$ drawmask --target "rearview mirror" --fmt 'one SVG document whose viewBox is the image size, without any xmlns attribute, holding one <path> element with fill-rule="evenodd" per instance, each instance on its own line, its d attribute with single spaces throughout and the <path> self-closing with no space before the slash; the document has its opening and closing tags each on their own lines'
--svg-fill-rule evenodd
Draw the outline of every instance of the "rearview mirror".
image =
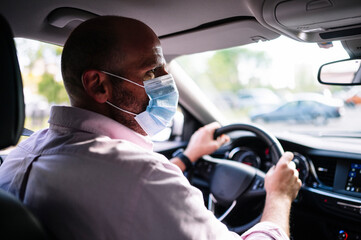
<svg viewBox="0 0 361 240">
<path fill-rule="evenodd" d="M 321 66 L 318 73 L 318 81 L 323 84 L 338 85 L 361 85 L 361 68 L 360 70 L 361 59 L 347 59 L 345 60 L 337 61 L 335 62 L 327 63 Z"/>
</svg>

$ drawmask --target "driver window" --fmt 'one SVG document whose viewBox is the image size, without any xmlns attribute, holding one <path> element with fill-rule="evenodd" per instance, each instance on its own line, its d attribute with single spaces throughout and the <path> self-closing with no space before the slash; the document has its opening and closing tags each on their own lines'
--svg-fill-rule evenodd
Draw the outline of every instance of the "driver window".
<svg viewBox="0 0 361 240">
<path fill-rule="evenodd" d="M 47 120 L 49 116 L 50 106 L 60 104 L 69 106 L 69 102 L 62 80 L 60 66 L 60 59 L 62 51 L 62 47 L 27 39 L 16 38 L 15 41 L 20 69 L 22 74 L 26 117 L 24 127 L 33 131 L 39 130 L 48 126 Z"/>
<path fill-rule="evenodd" d="M 15 42 L 20 70 L 22 75 L 26 118 L 25 119 L 24 127 L 32 131 L 36 131 L 47 127 L 48 125 L 47 121 L 49 117 L 50 106 L 56 104 L 69 105 L 69 101 L 64 87 L 62 81 L 60 66 L 60 58 L 62 50 L 62 47 L 27 39 L 19 38 L 15 38 Z M 10 147 L 0 151 L 1 160 L 15 147 Z M 19 141 L 20 142 L 26 138 L 26 136 L 22 136 Z"/>
</svg>

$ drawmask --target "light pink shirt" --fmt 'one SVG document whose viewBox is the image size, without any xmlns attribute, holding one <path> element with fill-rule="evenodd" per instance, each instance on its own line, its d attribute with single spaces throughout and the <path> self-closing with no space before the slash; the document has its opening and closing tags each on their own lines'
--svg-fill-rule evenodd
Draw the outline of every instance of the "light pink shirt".
<svg viewBox="0 0 361 240">
<path fill-rule="evenodd" d="M 52 108 L 49 129 L 39 131 L 21 143 L 8 156 L 0 169 L 0 187 L 18 196 L 21 183 L 27 170 L 32 165 L 23 201 L 39 218 L 47 228 L 59 239 L 126 239 L 133 240 L 146 239 L 157 240 L 166 239 L 179 240 L 192 239 L 197 240 L 212 239 L 288 239 L 285 233 L 275 224 L 264 222 L 257 225 L 241 236 L 229 231 L 225 225 L 217 220 L 204 206 L 202 194 L 199 190 L 191 186 L 178 167 L 163 156 L 152 151 L 153 145 L 149 139 L 104 116 L 78 108 L 57 106 Z"/>
</svg>

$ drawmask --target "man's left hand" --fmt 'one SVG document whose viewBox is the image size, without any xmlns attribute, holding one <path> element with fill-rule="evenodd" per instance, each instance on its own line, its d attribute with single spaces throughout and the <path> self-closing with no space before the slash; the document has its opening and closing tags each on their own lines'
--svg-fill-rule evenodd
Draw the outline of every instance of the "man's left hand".
<svg viewBox="0 0 361 240">
<path fill-rule="evenodd" d="M 214 131 L 222 126 L 217 122 L 213 122 L 198 129 L 192 136 L 186 149 L 183 153 L 193 162 L 194 162 L 204 155 L 211 154 L 224 144 L 230 141 L 230 139 L 227 135 L 223 134 L 216 139 L 214 139 Z"/>
</svg>

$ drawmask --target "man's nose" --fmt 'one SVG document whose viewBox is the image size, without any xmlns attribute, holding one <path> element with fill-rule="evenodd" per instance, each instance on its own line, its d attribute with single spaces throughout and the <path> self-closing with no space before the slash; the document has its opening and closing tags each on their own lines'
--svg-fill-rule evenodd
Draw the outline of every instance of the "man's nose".
<svg viewBox="0 0 361 240">
<path fill-rule="evenodd" d="M 157 73 L 157 76 L 155 77 L 158 77 L 169 74 L 167 70 L 166 71 L 165 67 L 162 67 L 162 69 L 161 67 Z"/>
</svg>

